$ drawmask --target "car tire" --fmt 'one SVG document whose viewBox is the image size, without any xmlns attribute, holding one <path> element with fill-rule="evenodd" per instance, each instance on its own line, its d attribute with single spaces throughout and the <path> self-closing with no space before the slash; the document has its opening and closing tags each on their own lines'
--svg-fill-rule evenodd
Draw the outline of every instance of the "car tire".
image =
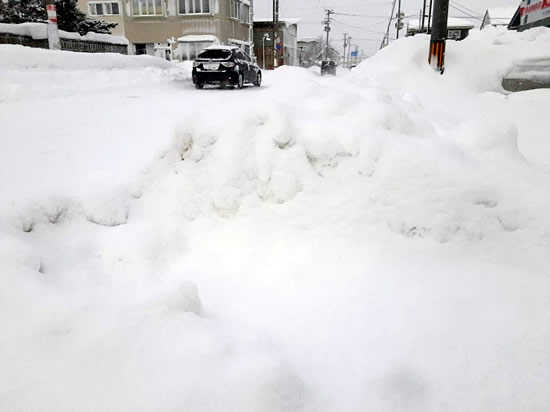
<svg viewBox="0 0 550 412">
<path fill-rule="evenodd" d="M 254 84 L 256 87 L 260 87 L 262 82 L 262 74 L 260 71 L 257 73 L 256 82 L 255 80 Z"/>
<path fill-rule="evenodd" d="M 244 77 L 242 73 L 239 73 L 237 85 L 236 85 L 238 89 L 242 89 L 244 86 Z"/>
<path fill-rule="evenodd" d="M 196 84 L 195 82 L 195 88 L 201 90 L 199 89 L 203 89 L 204 85 L 205 84 L 197 82 Z"/>
</svg>

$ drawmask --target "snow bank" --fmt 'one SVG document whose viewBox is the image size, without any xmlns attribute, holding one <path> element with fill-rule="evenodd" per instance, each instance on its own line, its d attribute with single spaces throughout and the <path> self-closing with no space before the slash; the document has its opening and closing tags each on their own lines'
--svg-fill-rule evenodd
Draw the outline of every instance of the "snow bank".
<svg viewBox="0 0 550 412">
<path fill-rule="evenodd" d="M 85 70 L 141 69 L 148 67 L 166 69 L 175 68 L 175 65 L 165 60 L 150 56 L 128 56 L 110 53 L 78 53 L 67 51 L 55 51 L 43 49 L 38 49 L 14 45 L 0 45 L 0 70 L 44 69 Z"/>
<path fill-rule="evenodd" d="M 9 33 L 18 35 L 29 36 L 35 39 L 47 39 L 47 24 L 39 23 L 32 23 L 10 24 L 0 23 L 0 33 Z M 59 38 L 66 39 L 101 42 L 111 44 L 128 45 L 129 43 L 125 37 L 89 32 L 85 35 L 81 35 L 78 33 L 59 30 Z"/>
<path fill-rule="evenodd" d="M 66 95 L 81 95 L 87 93 L 97 94 L 110 90 L 118 90 L 130 87 L 141 88 L 156 83 L 189 82 L 191 78 L 190 70 L 186 67 L 151 56 L 130 56 L 108 53 L 78 53 L 66 51 L 53 51 L 13 45 L 0 45 L 0 70 L 3 74 L 0 78 L 0 101 L 11 99 L 35 99 Z M 133 95 L 129 90 L 128 95 Z"/>
<path fill-rule="evenodd" d="M 503 78 L 513 71 L 516 65 L 527 59 L 546 59 L 550 57 L 550 29 L 542 27 L 522 32 L 509 31 L 503 27 L 488 27 L 481 31 L 473 30 L 468 38 L 462 41 L 447 41 L 446 71 L 444 76 L 434 77 L 431 68 L 426 65 L 429 36 L 425 35 L 404 38 L 392 44 L 361 64 L 352 72 L 355 79 L 363 81 L 369 80 L 380 81 L 397 89 L 405 88 L 410 91 L 421 92 L 431 91 L 438 94 L 443 90 L 459 94 L 492 91 L 502 92 L 501 82 Z"/>
<path fill-rule="evenodd" d="M 425 411 L 544 410 L 550 401 L 547 383 L 550 379 L 548 257 L 550 174 L 533 160 L 533 153 L 550 153 L 544 145 L 549 96 L 541 91 L 507 96 L 498 91 L 498 77 L 511 68 L 507 53 L 519 49 L 516 57 L 527 58 L 531 51 L 520 50 L 532 35 L 532 49 L 546 52 L 546 30 L 508 37 L 495 30 L 482 41 L 450 45 L 448 75 L 439 76 L 426 66 L 426 38 L 401 39 L 347 76 L 322 78 L 312 71 L 285 66 L 265 75 L 265 87 L 240 90 L 196 90 L 159 68 L 100 70 L 52 68 L 4 70 L 1 74 L 11 88 L 0 101 L 0 365 L 0 403 L 10 410 L 176 409 L 198 411 Z M 492 52 L 503 66 L 471 66 L 461 81 L 455 67 L 467 65 L 458 58 Z M 41 92 L 36 83 L 48 78 L 53 86 Z M 0 49 L 18 59 L 19 48 Z"/>
</svg>

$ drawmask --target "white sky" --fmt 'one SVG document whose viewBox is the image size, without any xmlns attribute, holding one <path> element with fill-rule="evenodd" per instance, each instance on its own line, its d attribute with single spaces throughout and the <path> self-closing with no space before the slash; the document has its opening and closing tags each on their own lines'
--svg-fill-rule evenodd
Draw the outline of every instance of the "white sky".
<svg viewBox="0 0 550 412">
<path fill-rule="evenodd" d="M 352 44 L 356 44 L 368 55 L 372 55 L 378 50 L 387 26 L 393 0 L 280 0 L 280 10 L 282 17 L 296 17 L 301 18 L 298 30 L 299 37 L 310 37 L 324 34 L 321 22 L 324 17 L 324 9 L 328 7 L 339 13 L 355 14 L 363 16 L 349 16 L 337 15 L 333 16 L 335 20 L 332 26 L 331 36 L 334 46 L 341 49 L 343 45 L 343 33 L 346 32 L 352 36 Z M 469 13 L 468 9 L 475 11 L 472 15 L 482 18 L 487 7 L 512 6 L 518 6 L 521 0 L 451 0 L 451 5 L 458 6 Z M 254 0 L 255 13 L 256 17 L 272 17 L 272 0 Z M 406 15 L 413 15 L 418 19 L 423 0 L 402 0 L 402 8 Z M 451 7 L 449 16 L 458 17 L 463 17 L 479 25 L 480 19 L 471 18 Z M 392 21 L 391 37 L 395 38 L 395 29 Z"/>
</svg>

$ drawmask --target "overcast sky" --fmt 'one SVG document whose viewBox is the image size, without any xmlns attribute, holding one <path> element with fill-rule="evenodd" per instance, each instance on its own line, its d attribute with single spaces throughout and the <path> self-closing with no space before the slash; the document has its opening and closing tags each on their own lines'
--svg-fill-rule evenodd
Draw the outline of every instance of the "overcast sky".
<svg viewBox="0 0 550 412">
<path fill-rule="evenodd" d="M 357 44 L 368 55 L 372 55 L 378 50 L 387 27 L 393 0 L 280 0 L 280 10 L 282 17 L 292 18 L 297 17 L 301 19 L 298 30 L 300 37 L 315 37 L 324 33 L 321 22 L 324 17 L 324 9 L 328 7 L 339 13 L 360 15 L 356 16 L 335 15 L 331 33 L 331 37 L 334 45 L 341 49 L 343 45 L 343 33 L 348 32 L 352 37 L 352 44 Z M 466 18 L 479 26 L 480 21 L 487 7 L 512 6 L 518 6 L 521 0 L 451 0 L 451 5 L 450 16 Z M 272 18 L 272 0 L 254 0 L 255 17 L 267 17 Z M 402 0 L 402 9 L 407 16 L 415 15 L 417 20 L 423 0 Z M 395 29 L 392 22 L 391 38 L 395 38 Z M 470 17 L 456 9 L 458 8 L 474 16 Z"/>
</svg>

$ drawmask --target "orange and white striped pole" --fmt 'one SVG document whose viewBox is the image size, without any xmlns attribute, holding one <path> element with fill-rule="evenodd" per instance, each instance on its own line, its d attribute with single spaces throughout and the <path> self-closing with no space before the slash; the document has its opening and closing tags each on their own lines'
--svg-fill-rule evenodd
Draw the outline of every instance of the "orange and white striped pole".
<svg viewBox="0 0 550 412">
<path fill-rule="evenodd" d="M 448 25 L 449 0 L 435 0 L 434 6 L 433 17 L 429 55 L 429 64 L 437 71 L 443 74 L 445 69 L 445 54 Z"/>
<path fill-rule="evenodd" d="M 49 47 L 50 50 L 59 50 L 61 49 L 59 32 L 58 28 L 58 24 L 55 2 L 55 0 L 46 0 L 46 6 L 48 19 L 47 32 Z"/>
</svg>

